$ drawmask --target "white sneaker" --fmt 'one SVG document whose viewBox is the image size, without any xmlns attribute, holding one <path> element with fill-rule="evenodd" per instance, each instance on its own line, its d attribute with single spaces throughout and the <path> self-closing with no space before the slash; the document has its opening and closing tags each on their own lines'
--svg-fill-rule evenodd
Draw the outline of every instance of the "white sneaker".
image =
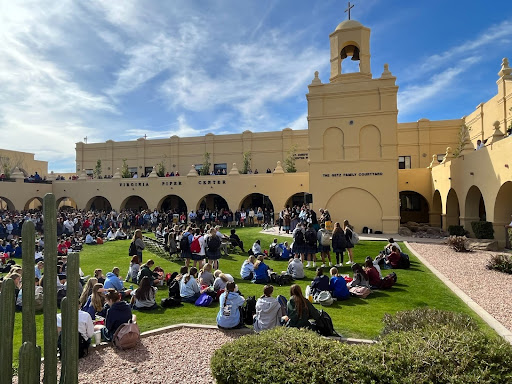
<svg viewBox="0 0 512 384">
<path fill-rule="evenodd" d="M 329 263 L 329 267 L 332 267 L 332 263 L 330 261 Z"/>
<path fill-rule="evenodd" d="M 314 262 L 313 261 L 312 267 L 315 268 L 316 267 L 316 263 Z"/>
<path fill-rule="evenodd" d="M 311 266 L 309 262 L 308 262 L 306 266 L 306 268 L 309 268 Z"/>
<path fill-rule="evenodd" d="M 350 261 L 348 261 L 344 264 L 349 265 L 354 264 Z"/>
<path fill-rule="evenodd" d="M 327 266 L 324 264 L 322 264 L 321 267 L 324 268 Z"/>
</svg>

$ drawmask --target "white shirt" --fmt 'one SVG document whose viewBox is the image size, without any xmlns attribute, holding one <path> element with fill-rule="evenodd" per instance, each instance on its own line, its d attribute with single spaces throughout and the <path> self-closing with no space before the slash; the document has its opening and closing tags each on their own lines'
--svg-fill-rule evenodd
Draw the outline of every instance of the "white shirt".
<svg viewBox="0 0 512 384">
<path fill-rule="evenodd" d="M 94 333 L 94 326 L 90 314 L 79 309 L 78 314 L 78 331 L 86 340 L 92 337 Z M 62 329 L 62 322 L 61 313 L 57 313 L 57 327 Z"/>
</svg>

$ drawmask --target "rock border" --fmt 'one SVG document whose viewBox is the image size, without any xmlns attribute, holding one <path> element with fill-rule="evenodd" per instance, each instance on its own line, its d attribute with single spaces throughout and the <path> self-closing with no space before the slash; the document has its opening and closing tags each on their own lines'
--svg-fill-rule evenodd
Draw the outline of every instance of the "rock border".
<svg viewBox="0 0 512 384">
<path fill-rule="evenodd" d="M 492 328 L 503 338 L 512 345 L 512 331 L 507 328 L 497 320 L 459 288 L 418 253 L 411 245 L 408 241 L 404 241 L 404 243 L 409 250 L 434 274 L 445 283 L 448 288 L 454 293 L 487 323 Z"/>
</svg>

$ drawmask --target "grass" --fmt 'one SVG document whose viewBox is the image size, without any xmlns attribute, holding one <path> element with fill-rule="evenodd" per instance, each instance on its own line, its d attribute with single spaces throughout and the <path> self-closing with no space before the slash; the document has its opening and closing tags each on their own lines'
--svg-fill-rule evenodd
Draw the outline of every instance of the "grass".
<svg viewBox="0 0 512 384">
<path fill-rule="evenodd" d="M 332 318 L 334 326 L 339 333 L 346 337 L 373 338 L 379 334 L 383 327 L 382 319 L 384 314 L 421 307 L 428 307 L 470 314 L 488 334 L 494 333 L 473 311 L 456 296 L 434 275 L 409 252 L 404 249 L 411 257 L 411 269 L 396 271 L 398 278 L 397 283 L 391 290 L 375 291 L 365 299 L 352 298 L 348 301 L 336 302 L 330 307 L 324 308 Z M 141 332 L 183 322 L 215 325 L 218 305 L 207 308 L 197 307 L 192 304 L 185 304 L 180 307 L 166 309 L 162 308 L 149 312 L 136 312 L 138 324 Z M 85 246 L 80 255 L 80 265 L 85 275 L 93 275 L 94 269 L 101 268 L 105 274 L 117 265 L 121 270 L 121 278 L 126 275 L 130 258 L 128 254 L 129 240 L 108 243 L 98 246 Z M 220 259 L 220 269 L 232 275 L 244 296 L 261 296 L 263 287 L 241 279 L 239 273 L 242 262 L 246 259 L 247 255 L 232 254 Z M 363 241 L 354 248 L 354 261 L 361 264 L 368 255 L 375 257 L 384 246 L 384 241 Z M 261 239 L 262 247 L 267 248 L 275 236 L 260 233 L 260 228 L 243 228 L 236 231 L 244 242 L 246 250 L 257 239 Z M 145 251 L 142 260 L 152 259 L 167 272 L 178 271 L 183 264 L 169 261 Z M 14 350 L 17 357 L 21 341 L 21 313 L 16 313 L 14 339 Z M 43 314 L 36 314 L 38 344 L 43 346 Z M 297 281 L 304 290 L 314 277 L 316 272 L 312 269 L 307 269 L 305 280 Z M 268 265 L 277 272 L 286 270 L 287 263 L 283 261 L 268 261 Z M 274 295 L 281 294 L 289 298 L 289 286 L 275 287 Z M 157 301 L 167 296 L 167 286 L 158 288 Z M 350 267 L 344 265 L 339 273 L 352 275 Z M 290 238 L 278 237 L 280 241 L 291 241 Z M 391 273 L 388 269 L 383 274 Z M 129 287 L 129 283 L 124 284 Z"/>
</svg>

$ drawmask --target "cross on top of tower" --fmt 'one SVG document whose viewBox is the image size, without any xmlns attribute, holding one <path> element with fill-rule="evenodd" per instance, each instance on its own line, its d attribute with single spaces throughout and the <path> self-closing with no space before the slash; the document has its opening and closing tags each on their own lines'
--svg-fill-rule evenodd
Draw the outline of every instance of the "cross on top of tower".
<svg viewBox="0 0 512 384">
<path fill-rule="evenodd" d="M 348 20 L 351 20 L 351 10 L 354 6 L 355 5 L 351 5 L 349 1 L 348 4 L 348 8 L 343 12 L 348 13 Z"/>
</svg>

